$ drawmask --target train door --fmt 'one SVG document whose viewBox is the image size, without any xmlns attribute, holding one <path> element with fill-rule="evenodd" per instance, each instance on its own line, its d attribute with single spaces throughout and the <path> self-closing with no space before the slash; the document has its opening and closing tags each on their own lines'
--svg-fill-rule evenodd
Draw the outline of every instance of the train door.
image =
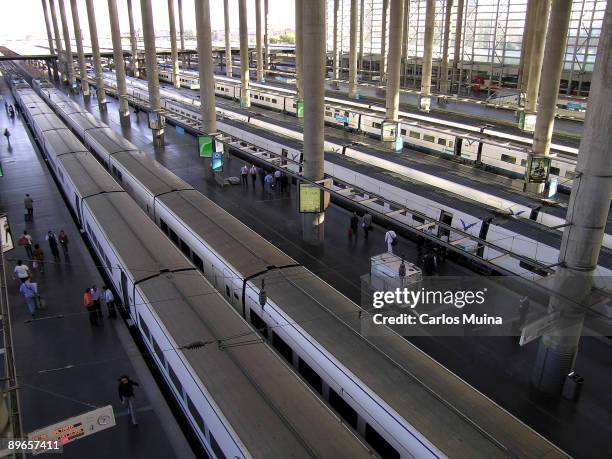
<svg viewBox="0 0 612 459">
<path fill-rule="evenodd" d="M 454 151 L 454 155 L 458 157 L 460 157 L 462 148 L 463 139 L 459 137 L 456 137 L 455 142 Z"/>
<path fill-rule="evenodd" d="M 486 240 L 488 231 L 491 221 L 491 219 L 486 219 L 488 220 L 483 220 L 480 230 L 479 234 L 479 238 L 483 240 Z M 481 257 L 483 257 L 484 253 L 484 246 L 483 244 L 479 244 L 477 248 L 477 255 Z"/>
<path fill-rule="evenodd" d="M 82 223 L 82 219 L 80 203 L 80 199 L 75 193 L 75 202 L 77 217 L 80 225 L 83 226 Z"/>
<path fill-rule="evenodd" d="M 453 215 L 452 214 L 445 211 L 442 211 L 440 217 L 440 222 L 450 226 L 452 222 Z M 442 227 L 438 227 L 438 237 L 442 238 L 451 236 L 450 235 L 450 230 L 447 229 Z"/>
<path fill-rule="evenodd" d="M 281 163 L 282 166 L 286 166 L 287 165 L 287 161 L 286 159 L 288 156 L 288 150 L 287 150 L 283 148 L 281 154 L 282 158 Z"/>
<path fill-rule="evenodd" d="M 121 271 L 121 288 L 122 300 L 124 307 L 126 311 L 129 310 L 130 306 L 128 287 L 128 282 L 127 277 L 123 271 Z"/>
</svg>

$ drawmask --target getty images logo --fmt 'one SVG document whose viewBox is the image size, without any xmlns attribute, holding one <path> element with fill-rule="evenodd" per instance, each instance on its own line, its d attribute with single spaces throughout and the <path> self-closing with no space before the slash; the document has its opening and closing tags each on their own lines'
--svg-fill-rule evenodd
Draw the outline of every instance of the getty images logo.
<svg viewBox="0 0 612 459">
<path fill-rule="evenodd" d="M 393 291 L 375 291 L 373 297 L 373 307 L 377 309 L 394 304 L 403 307 L 408 307 L 412 309 L 420 305 L 434 304 L 439 305 L 453 305 L 457 308 L 461 309 L 467 305 L 484 304 L 486 289 L 471 291 L 460 290 L 456 291 L 433 291 L 422 288 L 418 290 L 399 289 L 398 288 Z"/>
</svg>

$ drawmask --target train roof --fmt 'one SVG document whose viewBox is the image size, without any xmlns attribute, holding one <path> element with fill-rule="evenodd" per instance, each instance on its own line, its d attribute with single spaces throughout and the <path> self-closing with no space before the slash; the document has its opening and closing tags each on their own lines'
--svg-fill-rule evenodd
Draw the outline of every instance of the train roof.
<svg viewBox="0 0 612 459">
<path fill-rule="evenodd" d="M 194 370 L 252 457 L 286 457 L 290 452 L 292 457 L 369 457 L 369 453 L 363 445 L 317 398 L 280 359 L 239 316 L 222 297 L 198 272 L 163 275 L 143 282 L 138 287 L 148 298 L 156 300 L 149 303 L 179 347 L 195 341 L 216 341 L 223 337 L 238 336 L 243 337 L 206 346 L 202 349 L 181 351 L 184 358 Z M 252 342 L 245 346 L 239 342 Z"/>
<path fill-rule="evenodd" d="M 93 140 L 106 150 L 110 155 L 114 155 L 115 153 L 127 151 L 137 151 L 139 147 L 137 147 L 112 129 L 104 125 L 104 127 L 98 127 L 87 131 L 86 135 L 89 141 Z"/>
<path fill-rule="evenodd" d="M 44 141 L 52 147 L 53 151 L 56 156 L 78 152 L 87 152 L 87 150 L 71 131 L 67 128 L 59 129 L 43 133 Z"/>
<path fill-rule="evenodd" d="M 106 124 L 99 120 L 89 113 L 72 113 L 67 116 L 77 124 L 80 130 L 87 131 L 92 130 L 98 128 L 105 128 L 108 126 Z"/>
<path fill-rule="evenodd" d="M 66 127 L 59 117 L 53 113 L 52 114 L 42 113 L 33 117 L 39 131 L 44 132 L 51 130 L 65 129 Z"/>
<path fill-rule="evenodd" d="M 62 155 L 56 160 L 63 165 L 63 166 L 81 197 L 84 198 L 94 195 L 107 192 L 120 193 L 124 192 L 123 188 L 105 171 L 91 154 L 82 152 L 80 153 Z"/>
<path fill-rule="evenodd" d="M 224 259 L 229 265 L 234 266 L 242 277 L 247 278 L 263 271 L 272 266 L 284 266 L 296 264 L 297 262 L 253 231 L 249 230 L 244 224 L 196 190 L 171 193 L 160 197 L 159 201 L 165 205 L 179 219 L 204 241 L 215 250 L 218 256 Z"/>
<path fill-rule="evenodd" d="M 190 270 L 195 273 L 193 265 L 180 253 L 170 241 L 142 210 L 127 193 L 105 193 L 89 197 L 86 202 L 93 215 L 101 225 L 111 246 L 127 268 L 127 275 L 136 283 L 155 275 L 164 270 L 174 271 L 179 270 Z"/>
<path fill-rule="evenodd" d="M 54 114 L 53 110 L 43 101 L 39 99 L 39 101 L 33 101 L 26 102 L 22 100 L 22 104 L 26 106 L 26 110 L 33 116 L 44 114 Z"/>
<path fill-rule="evenodd" d="M 149 157 L 143 151 L 131 151 L 129 152 L 123 152 L 113 155 L 113 160 L 118 162 L 124 166 L 134 178 L 140 182 L 155 196 L 177 190 L 193 189 L 193 187 L 170 171 L 164 166 L 157 161 Z"/>
</svg>

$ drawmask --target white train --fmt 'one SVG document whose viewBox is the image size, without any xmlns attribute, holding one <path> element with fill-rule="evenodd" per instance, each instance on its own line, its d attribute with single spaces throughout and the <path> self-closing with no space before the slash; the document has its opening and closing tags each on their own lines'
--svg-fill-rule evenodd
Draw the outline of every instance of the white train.
<svg viewBox="0 0 612 459">
<path fill-rule="evenodd" d="M 528 156 L 528 150 L 533 139 L 505 133 L 486 127 L 471 126 L 463 123 L 440 120 L 428 115 L 422 115 L 405 112 L 400 112 L 400 125 L 401 135 L 407 147 L 483 166 L 499 173 L 518 178 L 524 177 Z M 380 138 L 385 109 L 376 105 L 336 98 L 326 97 L 325 122 L 329 125 L 367 134 L 374 137 Z M 251 81 L 251 104 L 296 116 L 295 92 Z M 569 190 L 573 180 L 577 152 L 576 148 L 553 144 L 550 149 L 555 155 L 551 161 L 550 174 L 551 179 L 556 181 L 559 188 Z M 232 78 L 216 75 L 215 92 L 217 96 L 239 100 L 241 89 L 240 82 Z M 197 72 L 180 71 L 181 85 L 185 80 L 185 87 L 199 89 L 199 77 Z M 169 67 L 160 72 L 160 80 L 171 82 L 172 71 Z"/>
<path fill-rule="evenodd" d="M 372 452 L 296 375 L 294 371 L 267 345 L 181 252 L 169 240 L 85 147 L 31 88 L 14 88 L 14 94 L 68 203 L 86 234 L 106 274 L 131 318 L 137 326 L 153 359 L 209 457 L 218 458 L 285 457 L 292 454 L 301 457 L 372 457 Z M 55 109 L 61 108 L 77 116 L 73 102 L 61 98 L 58 90 Z"/>
<path fill-rule="evenodd" d="M 380 456 L 392 458 L 465 456 L 506 457 L 515 455 L 565 457 L 565 454 L 393 332 L 382 340 L 369 341 L 361 333 L 360 315 L 363 310 L 212 202 L 127 141 L 117 144 L 115 137 L 109 136 L 108 142 L 102 142 L 95 132 L 106 133 L 108 128 L 82 125 L 84 113 L 76 113 L 64 94 L 54 89 L 42 89 L 41 94 L 94 152 L 100 160 L 168 236 L 245 319 L 249 320 L 274 347 L 300 374 Z M 478 429 L 472 422 L 478 412 Z"/>
</svg>

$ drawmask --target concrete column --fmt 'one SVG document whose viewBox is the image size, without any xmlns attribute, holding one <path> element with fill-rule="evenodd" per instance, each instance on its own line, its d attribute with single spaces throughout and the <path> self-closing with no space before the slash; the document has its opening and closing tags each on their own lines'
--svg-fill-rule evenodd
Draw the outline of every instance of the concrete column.
<svg viewBox="0 0 612 459">
<path fill-rule="evenodd" d="M 426 7 L 426 13 L 424 41 L 424 53 L 422 63 L 421 88 L 421 92 L 420 109 L 424 111 L 429 111 L 430 105 L 432 66 L 433 36 L 434 30 L 435 8 L 435 0 L 427 0 Z"/>
<path fill-rule="evenodd" d="M 49 50 L 51 55 L 56 54 L 52 34 L 47 5 L 46 0 L 42 0 L 42 4 L 47 34 Z M 49 69 L 53 68 L 53 77 L 55 80 L 59 80 L 58 68 L 57 63 L 57 59 L 53 60 L 49 59 L 47 62 Z M 52 75 L 49 75 L 50 80 Z"/>
<path fill-rule="evenodd" d="M 240 60 L 241 68 L 240 66 L 241 84 L 241 106 L 247 108 L 251 106 L 249 80 L 249 61 L 248 42 L 247 11 L 246 0 L 239 0 L 239 28 L 240 50 Z"/>
<path fill-rule="evenodd" d="M 402 42 L 403 34 L 403 14 L 405 6 L 404 0 L 392 0 L 391 7 L 388 65 L 386 99 L 386 121 L 398 122 L 400 78 Z"/>
<path fill-rule="evenodd" d="M 128 14 L 130 33 L 131 57 L 131 62 L 132 76 L 139 79 L 140 73 L 138 59 L 137 39 L 134 24 L 132 2 L 132 0 L 127 0 Z"/>
<path fill-rule="evenodd" d="M 307 179 L 315 181 L 324 179 L 324 111 L 326 51 L 325 16 L 326 4 L 325 0 L 308 0 L 302 3 L 303 11 L 303 37 L 308 46 L 304 48 L 304 67 L 307 72 L 307 76 L 304 80 L 304 129 L 303 176 Z M 322 243 L 324 239 L 324 213 L 302 214 L 302 223 L 303 241 L 315 245 Z"/>
<path fill-rule="evenodd" d="M 364 34 L 364 18 L 365 4 L 365 0 L 360 0 L 359 17 L 359 51 L 358 70 L 362 72 L 363 66 L 363 56 Z"/>
<path fill-rule="evenodd" d="M 212 41 L 211 30 L 210 9 L 209 0 L 195 0 L 195 14 L 197 34 L 197 45 L 200 88 L 200 111 L 202 118 L 201 130 L 208 134 L 215 133 L 217 129 L 216 124 L 215 98 L 214 83 L 214 70 L 212 54 Z"/>
<path fill-rule="evenodd" d="M 100 54 L 95 13 L 93 4 L 93 0 L 86 0 L 86 6 L 89 26 L 94 68 L 96 83 L 96 92 L 99 108 L 101 112 L 106 112 L 106 93 L 104 88 L 104 84 L 102 68 Z"/>
<path fill-rule="evenodd" d="M 178 54 L 176 36 L 176 25 L 174 7 L 174 0 L 168 0 L 168 7 L 169 25 L 170 31 L 171 53 L 171 58 L 173 73 L 172 79 L 175 88 L 180 88 L 179 69 Z"/>
<path fill-rule="evenodd" d="M 57 56 L 57 60 L 59 68 L 60 77 L 62 82 L 67 82 L 66 68 L 65 70 L 63 51 L 60 35 L 55 6 L 54 0 L 49 0 L 49 6 L 51 13 L 55 42 Z"/>
<path fill-rule="evenodd" d="M 526 89 L 529 78 L 529 67 L 531 51 L 532 47 L 534 22 L 537 22 L 535 17 L 537 10 L 538 0 L 529 0 L 527 8 L 525 22 L 519 67 L 517 88 L 520 90 Z"/>
<path fill-rule="evenodd" d="M 539 97 L 538 109 L 531 156 L 540 157 L 550 155 L 550 147 L 556 110 L 557 99 L 563 66 L 572 6 L 572 0 L 555 0 L 555 7 L 551 9 L 542 70 L 542 86 Z M 544 183 L 526 183 L 527 190 L 538 193 L 544 191 Z"/>
<path fill-rule="evenodd" d="M 388 12 L 389 0 L 383 0 L 382 19 L 381 44 L 381 55 L 379 64 L 380 70 L 380 80 L 381 84 L 385 82 L 386 78 L 387 56 L 386 44 L 387 28 L 387 18 Z"/>
<path fill-rule="evenodd" d="M 261 0 L 255 0 L 256 16 L 256 48 L 257 70 L 256 77 L 258 81 L 262 82 L 264 81 L 263 60 L 263 49 L 262 45 L 263 39 L 262 23 L 261 12 Z"/>
<path fill-rule="evenodd" d="M 64 0 L 59 0 L 59 7 L 61 20 L 62 24 L 64 43 L 65 54 L 65 58 L 67 73 L 68 80 L 70 87 L 75 81 L 75 76 L 74 63 L 71 45 L 67 19 L 65 8 Z"/>
<path fill-rule="evenodd" d="M 351 0 L 350 21 L 350 35 L 349 68 L 349 89 L 348 93 L 349 97 L 354 98 L 357 96 L 357 50 L 358 4 L 357 0 Z"/>
<path fill-rule="evenodd" d="M 449 53 L 449 45 L 451 21 L 451 15 L 453 3 L 453 0 L 447 0 L 446 5 L 445 19 L 443 37 L 443 49 L 439 80 L 440 82 L 440 94 L 448 94 L 448 75 Z"/>
<path fill-rule="evenodd" d="M 540 83 L 546 35 L 547 25 L 550 8 L 550 0 L 539 0 L 536 18 L 534 22 L 534 30 L 529 62 L 529 76 L 527 84 L 527 91 L 525 107 L 526 117 L 535 114 L 536 110 Z M 526 125 L 531 124 L 526 121 Z"/>
<path fill-rule="evenodd" d="M 333 9 L 333 79 L 338 81 L 340 74 L 340 50 L 338 44 L 338 21 L 340 1 L 338 0 L 334 0 Z"/>
<path fill-rule="evenodd" d="M 82 37 L 77 2 L 76 0 L 70 0 L 71 4 L 71 9 L 73 21 L 73 28 L 74 26 L 76 44 L 79 63 L 79 73 L 81 80 L 84 100 L 89 100 L 90 94 L 89 83 L 87 79 L 87 70 L 83 47 Z"/>
<path fill-rule="evenodd" d="M 265 67 L 266 71 L 270 69 L 269 40 L 269 30 L 268 25 L 269 17 L 268 0 L 264 0 L 264 50 L 265 58 L 264 56 Z"/>
<path fill-rule="evenodd" d="M 180 46 L 181 53 L 185 51 L 184 35 L 183 16 L 182 0 L 178 0 L 178 8 L 179 24 Z"/>
<path fill-rule="evenodd" d="M 125 69 L 119 24 L 116 0 L 108 0 L 109 17 L 110 23 L 113 48 L 113 57 L 117 86 L 117 90 L 119 102 L 119 112 L 120 122 L 122 126 L 128 126 L 130 122 L 129 104 L 127 98 L 127 91 Z"/>
<path fill-rule="evenodd" d="M 303 9 L 302 5 L 304 0 L 295 0 L 295 41 L 296 73 L 297 101 L 303 101 L 303 86 L 304 82 L 303 73 L 303 22 L 302 17 Z"/>
<path fill-rule="evenodd" d="M 549 311 L 562 313 L 554 332 L 541 338 L 535 367 L 532 373 L 532 384 L 539 390 L 549 395 L 560 395 L 566 375 L 573 371 L 584 314 L 588 303 L 607 222 L 612 194 L 612 157 L 610 153 L 609 133 L 612 129 L 612 86 L 609 81 L 612 70 L 612 8 L 608 2 L 606 9 L 591 81 L 591 94 L 576 166 L 576 171 L 566 217 L 569 226 L 564 229 L 559 258 L 560 268 L 554 278 L 559 296 L 550 301 Z M 555 11 L 562 6 L 555 2 Z"/>
<path fill-rule="evenodd" d="M 230 35 L 229 9 L 228 0 L 224 0 L 224 14 L 225 36 L 225 58 L 226 74 L 229 78 L 233 76 L 232 60 L 231 48 Z"/>
<path fill-rule="evenodd" d="M 152 10 L 151 5 L 151 0 L 140 0 L 143 33 L 144 37 L 146 70 L 148 83 L 150 111 L 157 113 L 158 123 L 152 130 L 153 143 L 155 147 L 163 146 L 164 140 L 163 117 L 160 112 L 161 107 L 160 102 L 160 96 L 158 70 L 157 58 L 155 42 L 155 34 Z"/>
<path fill-rule="evenodd" d="M 458 0 L 457 5 L 457 14 L 455 32 L 454 54 L 453 61 L 453 68 L 451 78 L 451 92 L 456 81 L 458 85 L 461 79 L 459 64 L 461 60 L 462 36 L 463 20 L 464 4 L 464 0 Z M 457 93 L 459 93 L 459 85 L 457 88 Z"/>
</svg>

